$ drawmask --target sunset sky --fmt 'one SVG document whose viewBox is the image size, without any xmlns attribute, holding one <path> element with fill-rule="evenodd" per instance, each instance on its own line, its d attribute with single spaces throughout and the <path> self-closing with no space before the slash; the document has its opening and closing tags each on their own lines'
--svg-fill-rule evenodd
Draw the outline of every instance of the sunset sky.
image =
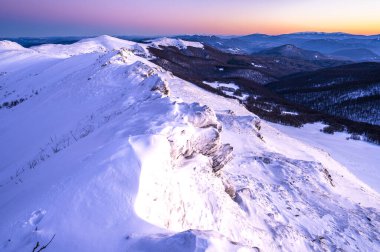
<svg viewBox="0 0 380 252">
<path fill-rule="evenodd" d="M 246 34 L 255 33 L 278 34 L 305 31 L 344 32 L 360 34 L 380 34 L 380 0 L 217 0 L 0 0 L 0 37 L 39 36 L 98 35 L 102 34 L 119 35 L 161 35 L 184 34 Z"/>
</svg>

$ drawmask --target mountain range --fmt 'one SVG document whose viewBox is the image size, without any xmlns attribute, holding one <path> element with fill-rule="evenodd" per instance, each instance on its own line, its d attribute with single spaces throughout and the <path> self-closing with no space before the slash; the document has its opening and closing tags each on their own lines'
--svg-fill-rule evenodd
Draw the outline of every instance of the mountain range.
<svg viewBox="0 0 380 252">
<path fill-rule="evenodd" d="M 377 66 L 377 63 L 354 64 L 350 62 L 324 58 L 315 58 L 314 52 L 307 51 L 291 46 L 292 57 L 289 57 L 289 50 L 281 48 L 271 49 L 270 54 L 266 51 L 252 55 L 239 55 L 230 53 L 205 45 L 204 48 L 192 48 L 180 49 L 176 47 L 150 48 L 149 51 L 156 57 L 153 62 L 176 75 L 199 86 L 212 92 L 237 99 L 251 111 L 262 118 L 271 121 L 299 127 L 307 123 L 318 122 L 322 121 L 328 125 L 325 132 L 346 131 L 356 135 L 361 135 L 370 142 L 380 143 L 380 128 L 377 117 L 378 112 L 376 108 L 377 100 L 376 78 L 371 73 L 376 72 L 376 68 L 366 66 Z M 314 74 L 327 83 L 330 81 L 345 77 L 350 78 L 351 71 L 357 73 L 358 77 L 353 77 L 357 83 L 355 92 L 362 91 L 362 95 L 354 95 L 352 89 L 346 88 L 344 103 L 356 104 L 356 112 L 349 115 L 348 108 L 341 107 L 340 111 L 334 111 L 335 107 L 331 107 L 331 96 L 325 96 L 322 89 L 316 99 L 321 106 L 314 106 L 309 102 L 305 102 L 308 97 L 303 93 L 293 97 L 284 94 L 275 88 L 276 83 L 290 79 L 286 83 L 286 87 L 297 92 L 299 86 L 306 84 L 305 79 Z M 220 87 L 208 84 L 217 82 L 224 83 L 232 83 L 239 88 L 231 92 L 226 92 Z M 361 81 L 369 81 L 372 85 L 361 85 Z M 294 76 L 307 76 L 304 78 L 291 78 Z M 371 97 L 365 99 L 366 93 Z M 331 86 L 332 91 L 337 86 Z M 341 83 L 343 87 L 347 83 Z"/>
<path fill-rule="evenodd" d="M 327 56 L 343 56 L 345 60 L 360 61 L 379 61 L 380 49 L 380 35 L 364 36 L 366 35 L 355 35 L 343 33 L 319 33 L 312 32 L 308 33 L 299 33 L 276 35 L 255 34 L 243 36 L 238 36 L 226 38 L 222 38 L 214 36 L 201 36 L 197 35 L 191 36 L 179 36 L 181 38 L 193 41 L 198 41 L 229 52 L 242 53 L 249 54 L 276 47 L 287 45 L 292 45 L 302 49 L 316 51 Z"/>
</svg>

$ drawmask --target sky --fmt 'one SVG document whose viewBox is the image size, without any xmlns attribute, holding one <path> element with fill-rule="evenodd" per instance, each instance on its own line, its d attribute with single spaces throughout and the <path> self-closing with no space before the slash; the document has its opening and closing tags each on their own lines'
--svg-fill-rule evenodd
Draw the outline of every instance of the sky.
<svg viewBox="0 0 380 252">
<path fill-rule="evenodd" d="M 257 33 L 278 34 L 307 31 L 336 32 L 343 32 L 359 34 L 380 34 L 380 0 L 0 0 L 0 37 L 41 36 L 82 36 L 107 34 L 112 35 L 148 35 L 200 34 L 237 35 Z"/>
</svg>

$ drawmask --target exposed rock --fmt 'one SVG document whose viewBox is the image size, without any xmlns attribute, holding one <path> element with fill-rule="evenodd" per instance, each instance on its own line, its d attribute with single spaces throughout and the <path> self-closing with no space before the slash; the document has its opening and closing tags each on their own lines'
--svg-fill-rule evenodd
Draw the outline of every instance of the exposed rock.
<svg viewBox="0 0 380 252">
<path fill-rule="evenodd" d="M 260 120 L 256 120 L 254 123 L 256 129 L 259 131 L 261 130 L 261 121 Z"/>
<path fill-rule="evenodd" d="M 233 147 L 228 144 L 222 144 L 220 136 L 222 129 L 221 125 L 216 116 L 215 112 L 207 106 L 202 106 L 197 103 L 188 104 L 178 103 L 177 106 L 178 119 L 184 121 L 184 123 L 189 124 L 193 126 L 192 130 L 186 127 L 173 129 L 172 133 L 168 139 L 170 141 L 172 148 L 171 154 L 174 160 L 176 160 L 181 156 L 185 158 L 189 158 L 195 154 L 200 154 L 209 157 L 211 166 L 214 172 L 218 171 L 226 165 L 232 158 Z"/>
<path fill-rule="evenodd" d="M 231 199 L 235 200 L 235 199 L 237 195 L 236 189 L 234 185 L 224 176 L 223 175 L 221 176 L 222 182 L 225 188 L 225 192 L 231 197 Z"/>
<path fill-rule="evenodd" d="M 325 168 L 323 168 L 323 172 L 326 178 L 329 182 L 331 185 L 332 186 L 334 187 L 336 185 L 334 185 L 332 177 L 328 170 Z"/>
<path fill-rule="evenodd" d="M 160 79 L 159 78 L 151 89 L 151 91 L 157 91 L 163 95 L 167 96 L 171 93 L 170 92 L 167 81 Z"/>
<path fill-rule="evenodd" d="M 214 155 L 212 159 L 212 167 L 214 171 L 215 172 L 219 171 L 222 168 L 232 159 L 233 155 L 232 156 L 233 148 L 230 144 L 224 144 Z"/>
<path fill-rule="evenodd" d="M 209 156 L 213 155 L 217 152 L 220 147 L 221 143 L 220 139 L 220 135 L 218 131 L 214 128 L 210 127 L 201 130 L 196 134 L 194 139 L 193 140 L 193 144 L 195 151 L 204 155 Z"/>
</svg>

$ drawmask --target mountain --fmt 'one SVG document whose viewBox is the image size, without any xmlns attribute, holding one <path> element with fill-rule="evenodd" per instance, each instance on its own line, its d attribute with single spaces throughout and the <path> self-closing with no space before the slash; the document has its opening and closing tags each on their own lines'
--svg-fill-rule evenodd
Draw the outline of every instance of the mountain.
<svg viewBox="0 0 380 252">
<path fill-rule="evenodd" d="M 358 39 L 362 39 L 373 38 L 371 37 L 372 36 L 351 34 L 342 32 L 298 32 L 294 33 L 286 34 L 279 35 L 279 36 L 291 38 L 306 39 L 329 39 L 340 40 L 344 40 L 352 38 Z"/>
<path fill-rule="evenodd" d="M 0 36 L 0 40 L 6 40 L 15 42 L 20 45 L 27 48 L 35 46 L 38 46 L 46 44 L 63 44 L 65 45 L 72 44 L 84 39 L 90 38 L 91 37 L 77 36 L 66 36 L 62 37 L 30 37 L 8 38 L 1 38 Z M 153 39 L 157 37 L 145 36 L 115 36 L 120 39 L 138 42 L 141 42 L 148 39 Z"/>
<path fill-rule="evenodd" d="M 337 131 L 347 131 L 354 135 L 360 135 L 369 142 L 380 143 L 380 126 L 351 120 L 327 114 L 319 110 L 314 110 L 306 104 L 300 104 L 277 94 L 267 84 L 273 82 L 280 81 L 291 73 L 295 74 L 320 69 L 324 66 L 343 64 L 347 62 L 332 60 L 303 60 L 284 57 L 265 55 L 238 55 L 229 53 L 204 45 L 204 48 L 196 47 L 180 48 L 171 46 L 161 47 L 148 47 L 149 52 L 154 56 L 153 62 L 168 71 L 179 77 L 195 84 L 204 89 L 226 97 L 230 97 L 236 99 L 252 112 L 264 119 L 273 122 L 300 127 L 306 123 L 323 122 L 328 125 L 324 131 L 330 133 Z M 363 104 L 362 110 L 366 109 L 367 105 Z"/>
<path fill-rule="evenodd" d="M 177 36 L 174 38 L 183 39 L 187 41 L 193 41 L 200 42 L 206 45 L 216 48 L 225 52 L 232 53 L 242 54 L 243 53 L 248 53 L 252 51 L 250 50 L 254 50 L 251 46 L 244 41 L 237 37 L 221 37 L 213 35 L 212 36 L 198 35 L 184 35 L 180 36 Z"/>
<path fill-rule="evenodd" d="M 380 53 L 380 42 L 378 39 L 370 37 L 358 37 L 354 36 L 343 39 L 323 38 L 309 40 L 304 42 L 299 45 L 302 48 L 310 50 L 315 50 L 327 54 L 336 55 L 336 52 L 342 51 L 345 52 L 347 58 L 354 61 L 368 61 L 379 60 L 376 58 L 376 54 Z M 363 52 L 363 50 L 368 50 L 367 52 Z M 362 54 L 358 57 L 358 53 Z"/>
<path fill-rule="evenodd" d="M 358 63 L 342 66 L 318 70 L 314 72 L 291 75 L 283 78 L 280 81 L 269 84 L 268 87 L 292 102 L 298 103 L 316 110 L 357 121 L 380 125 L 380 112 L 378 108 L 380 107 L 380 63 Z"/>
<path fill-rule="evenodd" d="M 380 56 L 380 35 L 374 35 L 370 36 L 341 33 L 301 32 L 303 33 L 282 34 L 278 35 L 253 34 L 242 36 L 224 36 L 186 35 L 174 36 L 173 38 L 189 41 L 199 42 L 221 50 L 225 52 L 239 54 L 247 54 L 256 53 L 264 50 L 289 44 L 305 50 L 310 50 L 319 52 L 327 56 L 331 56 L 334 52 L 342 50 L 350 50 L 367 49 Z M 44 38 L 0 38 L 0 40 L 9 40 L 18 43 L 27 48 L 44 44 L 71 44 L 85 38 L 86 37 L 48 37 Z M 147 40 L 157 39 L 159 37 L 129 36 L 117 36 L 118 38 L 138 42 L 143 42 Z M 358 58 L 354 54 L 352 58 L 349 54 L 345 60 L 358 61 L 374 61 L 373 55 Z"/>
<path fill-rule="evenodd" d="M 316 50 L 327 54 L 332 53 L 338 50 L 347 49 L 354 49 L 360 46 L 360 44 L 352 43 L 348 43 L 343 40 L 338 40 L 327 38 L 326 39 L 320 38 L 321 39 L 316 39 L 305 41 L 307 42 L 302 43 L 301 47 L 306 49 L 309 50 Z"/>
<path fill-rule="evenodd" d="M 283 45 L 278 47 L 267 49 L 254 54 L 255 55 L 263 55 L 274 56 L 278 56 L 295 59 L 310 60 L 325 60 L 329 59 L 328 57 L 316 51 L 314 51 L 304 50 L 293 45 L 289 44 L 285 45 Z"/>
<path fill-rule="evenodd" d="M 0 38 L 0 40 L 6 40 L 15 42 L 20 45 L 27 48 L 34 46 L 37 46 L 45 44 L 71 44 L 77 42 L 82 39 L 89 38 L 87 37 L 44 37 L 40 38 L 28 37 L 23 37 L 19 38 Z"/>
<path fill-rule="evenodd" d="M 350 134 L 327 135 L 319 131 L 326 126 L 322 123 L 310 124 L 301 129 L 271 124 L 249 111 L 236 99 L 209 91 L 178 77 L 156 64 L 157 58 L 152 52 L 166 49 L 182 51 L 186 54 L 207 51 L 206 46 L 185 41 L 162 39 L 146 44 L 137 43 L 106 36 L 101 36 L 66 45 L 45 45 L 27 48 L 4 42 L 0 56 L 0 101 L 7 104 L 0 109 L 0 251 L 264 251 L 379 250 L 380 224 L 380 191 L 375 164 L 379 163 L 379 146 L 360 141 L 345 140 Z M 213 84 L 230 93 L 236 86 L 226 83 Z M 307 137 L 308 141 L 296 139 L 294 135 Z"/>
<path fill-rule="evenodd" d="M 380 56 L 376 54 L 370 50 L 365 48 L 359 48 L 357 49 L 351 49 L 339 50 L 332 53 L 331 54 L 331 55 L 344 58 L 347 59 L 353 59 L 356 61 L 380 61 Z"/>
<path fill-rule="evenodd" d="M 4 52 L 12 50 L 22 50 L 25 48 L 23 47 L 17 43 L 7 40 L 2 40 L 4 41 L 0 41 L 0 52 Z"/>
<path fill-rule="evenodd" d="M 264 85 L 292 73 L 307 72 L 327 67 L 343 65 L 352 62 L 329 59 L 324 58 L 322 55 L 294 48 L 294 54 L 304 54 L 303 58 L 289 57 L 290 51 L 282 50 L 282 53 L 271 53 L 272 51 L 250 55 L 231 53 L 206 45 L 199 47 L 182 48 L 177 46 L 166 46 L 162 48 L 154 47 L 149 47 L 150 52 L 157 57 L 155 62 L 161 66 L 178 70 L 176 74 L 193 78 L 192 80 L 202 81 L 213 78 L 232 79 L 244 79 L 250 81 L 250 86 L 260 85 Z M 321 57 L 317 61 L 314 56 Z M 273 52 L 280 49 L 275 48 Z M 181 67 L 182 72 L 179 72 Z"/>
<path fill-rule="evenodd" d="M 256 53 L 270 48 L 279 47 L 290 44 L 302 49 L 316 51 L 328 56 L 336 51 L 347 50 L 367 49 L 378 55 L 380 54 L 380 39 L 379 35 L 368 36 L 343 33 L 331 33 L 307 32 L 305 33 L 299 33 L 275 35 L 255 34 L 234 37 L 232 38 L 224 38 L 205 36 L 189 36 L 181 37 L 190 40 L 194 40 L 220 49 L 227 52 L 235 52 L 239 54 L 245 53 L 246 54 Z M 355 54 L 352 58 L 349 54 L 347 60 L 356 61 L 372 61 L 374 60 L 372 56 L 361 58 L 358 60 Z"/>
</svg>

